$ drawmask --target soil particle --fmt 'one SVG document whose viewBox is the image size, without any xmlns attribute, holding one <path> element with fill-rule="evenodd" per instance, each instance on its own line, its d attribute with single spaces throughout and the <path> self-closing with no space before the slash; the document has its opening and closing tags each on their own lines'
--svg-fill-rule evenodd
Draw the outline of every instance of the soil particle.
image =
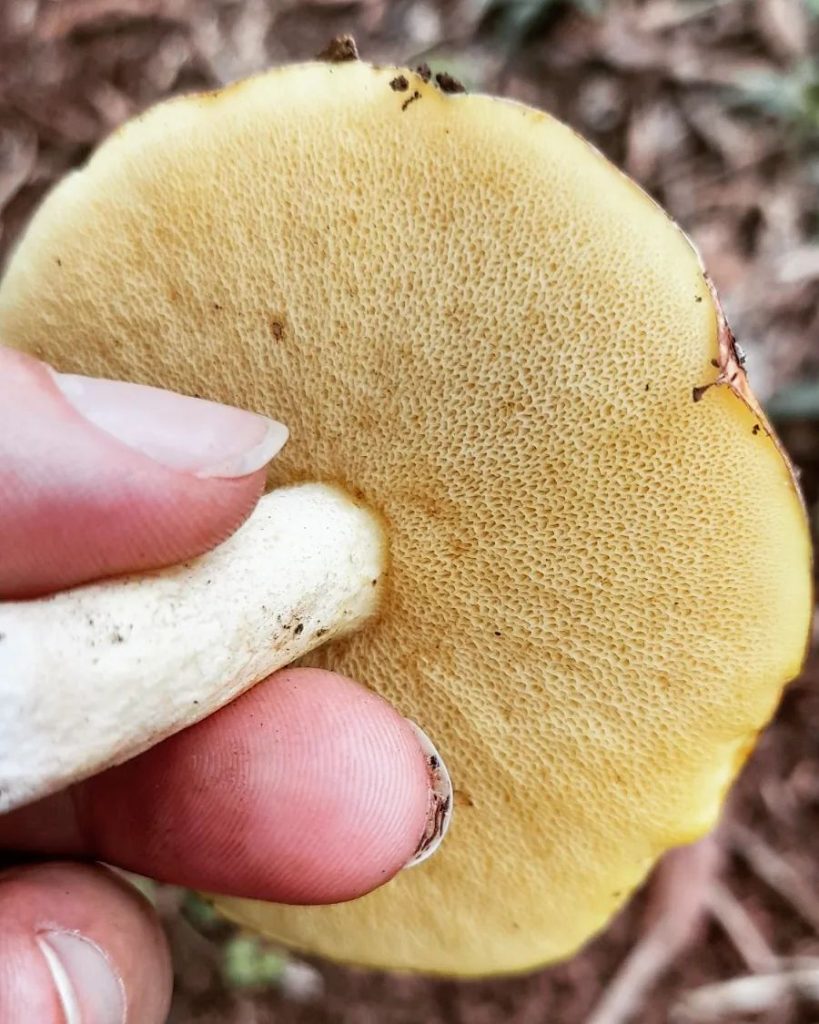
<svg viewBox="0 0 819 1024">
<path fill-rule="evenodd" d="M 447 72 L 442 72 L 435 75 L 435 80 L 440 90 L 447 94 L 465 93 L 466 89 L 462 83 Z"/>
<path fill-rule="evenodd" d="M 354 39 L 351 35 L 342 35 L 332 39 L 326 47 L 315 56 L 317 60 L 332 63 L 340 63 L 358 60 L 359 56 L 357 46 Z"/>
<path fill-rule="evenodd" d="M 410 104 L 417 100 L 421 99 L 421 93 L 416 89 L 409 98 L 404 101 L 401 108 L 402 112 L 406 110 Z"/>
<path fill-rule="evenodd" d="M 416 67 L 416 72 L 425 83 L 429 83 L 432 77 L 432 72 L 428 64 L 425 61 Z"/>
<path fill-rule="evenodd" d="M 392 90 L 398 92 L 403 92 L 407 90 L 409 85 L 408 79 L 403 75 L 399 75 L 391 80 L 389 84 Z"/>
</svg>

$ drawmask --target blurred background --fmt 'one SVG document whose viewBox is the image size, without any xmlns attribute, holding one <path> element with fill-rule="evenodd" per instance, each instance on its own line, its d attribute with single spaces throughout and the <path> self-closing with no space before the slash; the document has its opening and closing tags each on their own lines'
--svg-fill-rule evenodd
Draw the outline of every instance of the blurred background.
<svg viewBox="0 0 819 1024">
<path fill-rule="evenodd" d="M 747 357 L 751 384 L 770 411 L 800 471 L 815 529 L 819 502 L 819 0 L 266 0 L 0 0 L 0 260 L 45 191 L 119 123 L 167 94 L 216 86 L 279 62 L 314 57 L 334 35 L 352 32 L 365 59 L 418 64 L 449 71 L 471 90 L 501 93 L 544 108 L 576 127 L 666 206 L 699 246 Z M 818 1024 L 819 1008 L 819 657 L 813 655 L 748 765 L 714 837 L 670 856 L 611 927 L 571 962 L 522 978 L 465 983 L 388 976 L 299 960 L 221 925 L 194 895 L 139 881 L 165 918 L 174 948 L 178 982 L 171 1024 L 462 1024 L 705 1024 Z"/>
</svg>

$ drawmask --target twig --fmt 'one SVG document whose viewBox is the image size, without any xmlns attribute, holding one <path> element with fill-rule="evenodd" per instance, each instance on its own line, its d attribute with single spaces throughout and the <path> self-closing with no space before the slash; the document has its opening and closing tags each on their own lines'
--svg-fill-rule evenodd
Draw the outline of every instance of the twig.
<svg viewBox="0 0 819 1024">
<path fill-rule="evenodd" d="M 694 845 L 674 851 L 664 859 L 657 871 L 652 888 L 648 912 L 650 922 L 648 929 L 626 959 L 585 1024 L 625 1024 L 639 1012 L 647 995 L 674 961 L 693 941 L 703 917 L 711 887 L 721 861 L 721 852 L 715 838 L 709 837 Z"/>
<path fill-rule="evenodd" d="M 658 4 L 646 8 L 647 13 L 642 20 L 642 24 L 645 30 L 652 32 L 666 32 L 670 30 L 677 29 L 693 21 L 709 17 L 719 9 L 733 4 L 736 0 L 695 0 L 685 5 L 677 4 Z"/>
<path fill-rule="evenodd" d="M 799 967 L 773 974 L 745 976 L 703 986 L 690 992 L 677 1002 L 671 1011 L 669 1018 L 671 1024 L 706 1024 L 718 1021 L 725 1017 L 738 1015 L 759 1014 L 787 1001 L 795 999 L 811 1002 L 819 1002 L 819 966 Z"/>
<path fill-rule="evenodd" d="M 644 935 L 623 963 L 615 978 L 603 995 L 586 1024 L 624 1024 L 638 1012 L 646 996 L 667 969 L 681 947 L 675 940 L 672 921 L 663 919 Z"/>
<path fill-rule="evenodd" d="M 781 961 L 771 948 L 765 938 L 749 915 L 736 898 L 731 890 L 719 880 L 715 880 L 708 897 L 708 909 L 726 934 L 750 970 L 756 973 L 772 972 L 779 968 Z"/>
<path fill-rule="evenodd" d="M 743 858 L 756 875 L 781 897 L 792 906 L 799 916 L 819 934 L 819 900 L 811 888 L 788 861 L 751 830 L 735 823 L 730 829 L 729 836 L 732 846 Z"/>
</svg>

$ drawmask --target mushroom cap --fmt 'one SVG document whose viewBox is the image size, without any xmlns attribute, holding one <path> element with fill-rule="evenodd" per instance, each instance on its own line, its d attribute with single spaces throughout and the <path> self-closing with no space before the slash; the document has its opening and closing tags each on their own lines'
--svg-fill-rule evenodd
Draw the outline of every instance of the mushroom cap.
<svg viewBox="0 0 819 1024">
<path fill-rule="evenodd" d="M 453 777 L 454 825 L 437 855 L 354 903 L 314 909 L 220 899 L 229 917 L 302 950 L 360 964 L 463 975 L 512 972 L 568 955 L 605 923 L 666 849 L 698 838 L 715 824 L 726 789 L 804 658 L 811 604 L 809 539 L 804 510 L 788 463 L 753 398 L 716 299 L 690 242 L 648 197 L 572 131 L 539 111 L 493 97 L 446 94 L 418 73 L 355 62 L 290 66 L 207 95 L 170 100 L 125 126 L 47 198 L 17 250 L 0 291 L 0 338 L 69 371 L 133 379 L 259 410 L 286 422 L 292 439 L 271 470 L 271 486 L 312 479 L 340 484 L 384 516 L 392 564 L 379 621 L 308 656 L 309 663 L 339 670 L 374 688 L 432 735 Z"/>
</svg>

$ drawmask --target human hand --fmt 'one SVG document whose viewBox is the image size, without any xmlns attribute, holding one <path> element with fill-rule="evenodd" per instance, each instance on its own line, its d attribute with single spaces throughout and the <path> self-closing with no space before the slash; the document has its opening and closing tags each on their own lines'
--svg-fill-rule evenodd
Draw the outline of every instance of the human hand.
<svg viewBox="0 0 819 1024">
<path fill-rule="evenodd" d="M 172 976 L 167 946 L 153 911 L 140 895 L 96 859 L 174 884 L 242 896 L 297 903 L 325 903 L 354 898 L 385 882 L 411 860 L 426 826 L 430 795 L 426 761 L 412 726 L 378 697 L 346 678 L 316 669 L 286 669 L 265 680 L 223 710 L 132 760 L 60 793 L 0 817 L 0 845 L 7 868 L 0 873 L 0 1024 L 162 1024 L 168 1011 Z M 134 385 L 56 377 L 48 367 L 16 352 L 0 347 L 0 599 L 32 597 L 114 574 L 174 564 L 214 547 L 247 517 L 263 490 L 264 467 L 286 438 L 283 428 L 255 415 Z"/>
</svg>

